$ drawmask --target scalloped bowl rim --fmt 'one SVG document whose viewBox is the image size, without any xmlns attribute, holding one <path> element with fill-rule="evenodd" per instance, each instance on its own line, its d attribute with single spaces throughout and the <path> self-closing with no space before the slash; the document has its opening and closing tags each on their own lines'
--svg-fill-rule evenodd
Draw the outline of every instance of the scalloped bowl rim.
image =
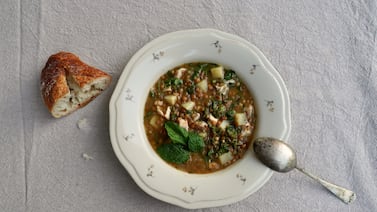
<svg viewBox="0 0 377 212">
<path fill-rule="evenodd" d="M 260 163 L 255 157 L 251 150 L 238 162 L 223 170 L 209 174 L 189 174 L 175 169 L 162 161 L 150 146 L 144 132 L 143 117 L 143 107 L 150 87 L 164 72 L 178 65 L 189 62 L 214 62 L 228 66 L 238 72 L 253 94 L 255 100 L 257 116 L 257 125 L 255 136 L 272 136 L 287 141 L 291 130 L 290 107 L 288 91 L 280 75 L 258 48 L 238 36 L 214 29 L 193 29 L 174 32 L 163 35 L 153 40 L 140 49 L 129 61 L 122 73 L 111 98 L 109 107 L 110 115 L 110 136 L 113 149 L 117 157 L 140 188 L 153 197 L 178 206 L 191 209 L 213 207 L 234 203 L 243 199 L 255 192 L 267 182 L 272 175 L 272 171 Z M 219 188 L 226 182 L 232 181 L 232 185 L 227 185 L 223 188 Z M 249 171 L 253 167 L 256 171 Z"/>
</svg>

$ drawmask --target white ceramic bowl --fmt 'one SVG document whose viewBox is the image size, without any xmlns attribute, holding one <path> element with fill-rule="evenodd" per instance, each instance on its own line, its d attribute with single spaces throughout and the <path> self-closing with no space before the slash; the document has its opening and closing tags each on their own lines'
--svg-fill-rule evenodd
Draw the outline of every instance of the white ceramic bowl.
<svg viewBox="0 0 377 212">
<path fill-rule="evenodd" d="M 110 137 L 115 154 L 140 188 L 153 197 L 172 204 L 191 209 L 220 206 L 240 201 L 256 191 L 267 182 L 272 175 L 272 171 L 261 164 L 255 157 L 251 147 L 241 160 L 223 170 L 209 174 L 189 174 L 175 169 L 162 160 L 151 147 L 144 132 L 143 117 L 144 105 L 150 88 L 159 77 L 168 70 L 182 64 L 190 62 L 209 62 L 221 64 L 236 71 L 248 87 L 254 96 L 257 118 L 255 137 L 270 136 L 284 140 L 288 139 L 290 131 L 290 110 L 288 92 L 281 77 L 264 55 L 256 47 L 240 37 L 212 29 L 196 29 L 170 33 L 162 36 L 148 43 L 133 56 L 125 68 L 120 78 L 110 101 Z"/>
</svg>

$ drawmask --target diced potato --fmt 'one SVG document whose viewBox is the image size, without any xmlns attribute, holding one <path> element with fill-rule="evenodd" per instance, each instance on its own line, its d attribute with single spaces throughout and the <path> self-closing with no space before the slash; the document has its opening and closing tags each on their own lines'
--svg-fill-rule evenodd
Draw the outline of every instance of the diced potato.
<svg viewBox="0 0 377 212">
<path fill-rule="evenodd" d="M 247 118 L 245 113 L 236 113 L 234 117 L 235 123 L 238 126 L 243 126 L 247 124 L 248 124 Z"/>
<path fill-rule="evenodd" d="M 213 78 L 218 79 L 224 79 L 224 70 L 223 66 L 217 66 L 219 67 L 211 68 L 211 71 L 210 69 Z"/>
<path fill-rule="evenodd" d="M 219 128 L 223 131 L 227 130 L 226 129 L 229 125 L 229 121 L 228 120 L 224 120 L 220 123 Z"/>
<path fill-rule="evenodd" d="M 151 117 L 149 124 L 150 122 L 150 126 L 151 124 L 154 128 L 158 128 L 158 124 L 157 124 L 159 117 L 160 116 L 154 115 L 153 114 L 152 119 Z"/>
<path fill-rule="evenodd" d="M 190 101 L 183 103 L 182 106 L 183 107 L 187 110 L 191 111 L 194 107 L 195 105 L 195 103 L 193 101 Z"/>
<path fill-rule="evenodd" d="M 231 152 L 226 152 L 228 153 L 225 153 L 219 156 L 219 159 L 221 163 L 222 164 L 224 165 L 225 164 L 233 159 L 233 156 Z"/>
<path fill-rule="evenodd" d="M 168 96 L 164 96 L 164 99 L 168 104 L 173 105 L 175 104 L 177 100 L 177 96 L 173 95 L 166 95 Z"/>
<path fill-rule="evenodd" d="M 205 79 L 196 84 L 197 87 L 204 92 L 207 92 L 208 90 L 208 84 L 207 79 Z"/>
</svg>

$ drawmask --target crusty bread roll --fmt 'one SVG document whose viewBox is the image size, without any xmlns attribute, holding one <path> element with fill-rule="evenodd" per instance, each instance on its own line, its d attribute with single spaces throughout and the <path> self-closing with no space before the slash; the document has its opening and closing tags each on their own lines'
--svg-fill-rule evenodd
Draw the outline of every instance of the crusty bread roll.
<svg viewBox="0 0 377 212">
<path fill-rule="evenodd" d="M 41 93 L 45 104 L 52 115 L 57 118 L 64 116 L 86 105 L 108 87 L 111 81 L 111 76 L 108 74 L 96 68 L 90 66 L 81 61 L 76 55 L 66 52 L 60 52 L 51 56 L 50 56 L 44 68 L 41 73 L 40 84 Z"/>
</svg>

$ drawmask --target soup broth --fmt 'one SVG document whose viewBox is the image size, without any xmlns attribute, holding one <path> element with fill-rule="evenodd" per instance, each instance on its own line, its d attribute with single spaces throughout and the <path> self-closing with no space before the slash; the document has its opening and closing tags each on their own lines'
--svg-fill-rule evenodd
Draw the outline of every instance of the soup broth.
<svg viewBox="0 0 377 212">
<path fill-rule="evenodd" d="M 187 63 L 174 68 L 168 71 L 157 80 L 150 90 L 144 107 L 144 124 L 147 137 L 151 145 L 160 157 L 176 168 L 189 173 L 211 173 L 225 168 L 242 158 L 249 146 L 255 126 L 255 118 L 253 100 L 252 96 L 246 86 L 233 70 L 227 69 L 220 65 L 211 63 Z"/>
</svg>

